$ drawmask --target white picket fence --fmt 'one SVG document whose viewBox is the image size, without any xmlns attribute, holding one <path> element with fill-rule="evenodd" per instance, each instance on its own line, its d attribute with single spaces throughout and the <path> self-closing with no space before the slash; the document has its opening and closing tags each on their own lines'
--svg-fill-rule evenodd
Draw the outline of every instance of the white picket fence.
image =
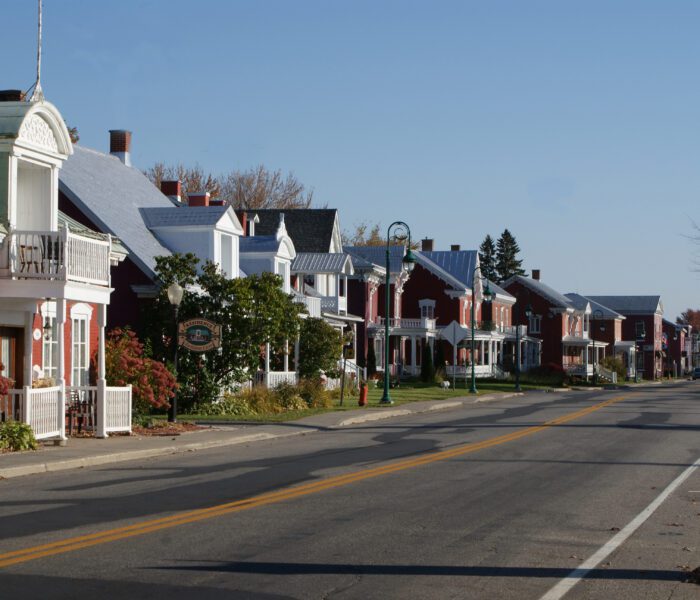
<svg viewBox="0 0 700 600">
<path fill-rule="evenodd" d="M 105 429 L 106 433 L 121 432 L 131 432 L 132 416 L 132 385 L 125 387 L 105 387 L 105 394 L 106 411 Z"/>
<path fill-rule="evenodd" d="M 62 390 L 58 385 L 53 387 L 33 389 L 28 387 L 24 388 L 24 399 L 23 420 L 30 425 L 37 440 L 63 437 L 65 413 Z"/>
</svg>

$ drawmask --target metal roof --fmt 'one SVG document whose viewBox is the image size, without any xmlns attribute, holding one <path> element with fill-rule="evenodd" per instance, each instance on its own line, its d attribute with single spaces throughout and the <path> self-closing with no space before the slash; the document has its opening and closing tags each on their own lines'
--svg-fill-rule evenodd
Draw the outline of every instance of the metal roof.
<svg viewBox="0 0 700 600">
<path fill-rule="evenodd" d="M 515 275 L 502 283 L 503 287 L 507 289 L 509 285 L 516 282 L 520 283 L 529 289 L 547 300 L 556 307 L 565 309 L 574 308 L 573 303 L 564 295 L 538 280 L 519 275 Z"/>
<path fill-rule="evenodd" d="M 624 319 L 624 316 L 608 307 L 585 296 L 575 293 L 568 293 L 564 295 L 570 299 L 576 309 L 585 310 L 586 304 L 590 304 L 592 317 L 597 311 L 601 311 L 603 319 Z M 592 318 L 600 318 L 599 316 Z"/>
<path fill-rule="evenodd" d="M 588 298 L 601 304 L 622 314 L 653 314 L 660 310 L 663 314 L 663 306 L 659 295 L 621 295 L 617 296 L 587 296 Z"/>
<path fill-rule="evenodd" d="M 458 251 L 421 251 L 421 254 L 428 258 L 459 281 L 462 287 L 471 288 L 474 270 L 477 263 L 478 255 L 477 251 L 473 250 L 462 250 Z"/>
<path fill-rule="evenodd" d="M 258 252 L 265 253 L 278 253 L 282 241 L 277 239 L 275 235 L 268 235 L 260 236 L 256 235 L 254 236 L 243 237 L 239 238 L 239 250 L 241 254 Z"/>
<path fill-rule="evenodd" d="M 342 274 L 353 275 L 353 262 L 349 254 L 345 253 L 317 253 L 299 252 L 296 256 L 291 266 L 292 273 L 315 273 Z"/>
<path fill-rule="evenodd" d="M 192 207 L 188 206 L 176 207 L 172 205 L 169 207 L 162 207 L 140 208 L 139 210 L 147 227 L 149 228 L 170 227 L 211 227 L 216 225 L 229 208 L 228 206 L 200 206 Z"/>
<path fill-rule="evenodd" d="M 125 165 L 116 157 L 76 145 L 72 156 L 67 159 L 59 173 L 60 191 L 93 223 L 104 232 L 117 236 L 128 250 L 130 258 L 151 278 L 155 277 L 155 257 L 171 255 L 170 251 L 162 245 L 144 223 L 140 208 L 167 208 L 176 211 L 171 201 L 156 188 L 139 169 Z"/>
<path fill-rule="evenodd" d="M 352 255 L 354 263 L 356 256 L 369 263 L 385 268 L 386 264 L 386 246 L 345 246 L 344 250 Z M 402 260 L 405 254 L 405 247 L 401 245 L 389 245 L 390 263 L 390 273 L 399 273 L 403 269 Z"/>
</svg>

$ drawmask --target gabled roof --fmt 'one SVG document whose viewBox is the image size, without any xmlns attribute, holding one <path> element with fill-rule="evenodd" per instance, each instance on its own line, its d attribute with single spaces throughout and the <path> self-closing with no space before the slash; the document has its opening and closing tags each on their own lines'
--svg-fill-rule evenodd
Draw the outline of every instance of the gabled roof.
<svg viewBox="0 0 700 600">
<path fill-rule="evenodd" d="M 463 288 L 471 288 L 474 269 L 477 263 L 478 257 L 478 253 L 474 250 L 462 250 L 460 251 L 422 251 L 419 253 L 428 258 L 446 272 L 455 278 Z"/>
<path fill-rule="evenodd" d="M 556 308 L 567 309 L 574 309 L 573 303 L 564 295 L 538 280 L 519 275 L 514 275 L 501 284 L 506 290 L 509 285 L 517 282 L 539 295 L 548 301 Z"/>
<path fill-rule="evenodd" d="M 72 156 L 67 159 L 59 173 L 60 190 L 87 218 L 104 232 L 117 236 L 129 252 L 129 256 L 149 278 L 155 277 L 155 257 L 171 255 L 170 251 L 162 245 L 144 223 L 139 209 L 146 208 L 169 208 L 176 213 L 173 203 L 151 183 L 140 170 L 124 165 L 118 158 L 76 145 Z"/>
<path fill-rule="evenodd" d="M 663 306 L 660 295 L 622 295 L 618 296 L 587 296 L 588 298 L 617 312 L 623 314 L 653 314 L 660 310 L 663 314 Z"/>
<path fill-rule="evenodd" d="M 344 251 L 352 255 L 354 264 L 356 264 L 355 258 L 358 257 L 369 263 L 385 269 L 386 265 L 386 246 L 344 246 Z M 390 260 L 389 261 L 391 273 L 399 273 L 403 270 L 402 262 L 405 252 L 405 247 L 401 245 L 393 245 L 389 247 Z"/>
<path fill-rule="evenodd" d="M 624 316 L 608 307 L 587 297 L 574 293 L 568 293 L 564 295 L 571 300 L 577 310 L 585 310 L 586 306 L 590 304 L 592 318 L 615 319 L 624 319 Z M 597 311 L 603 314 L 601 315 Z"/>
<path fill-rule="evenodd" d="M 172 205 L 169 207 L 162 207 L 140 208 L 139 210 L 147 227 L 151 229 L 162 227 L 211 227 L 216 225 L 229 208 L 228 206 L 198 206 L 192 207 L 186 206 L 176 207 Z"/>
<path fill-rule="evenodd" d="M 291 265 L 291 273 L 312 274 L 340 274 L 353 275 L 353 262 L 349 254 L 345 253 L 305 253 L 299 252 Z"/>
<path fill-rule="evenodd" d="M 288 235 L 291 237 L 297 252 L 330 252 L 337 218 L 337 209 L 262 209 L 246 211 L 251 215 L 258 215 L 259 221 L 255 227 L 255 235 L 274 235 L 279 225 L 280 219 L 280 214 L 284 213 L 284 220 Z"/>
<path fill-rule="evenodd" d="M 458 291 L 466 293 L 468 286 L 450 273 L 437 263 L 428 258 L 427 253 L 417 251 L 413 253 L 416 258 L 417 263 L 441 279 L 454 289 Z"/>
</svg>

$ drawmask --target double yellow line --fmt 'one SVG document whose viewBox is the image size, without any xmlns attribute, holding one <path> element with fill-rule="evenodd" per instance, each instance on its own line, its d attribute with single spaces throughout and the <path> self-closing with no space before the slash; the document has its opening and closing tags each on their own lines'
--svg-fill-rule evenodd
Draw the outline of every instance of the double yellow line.
<svg viewBox="0 0 700 600">
<path fill-rule="evenodd" d="M 8 566 L 145 534 L 161 530 L 301 497 L 365 480 L 440 461 L 446 460 L 523 438 L 551 427 L 577 419 L 622 400 L 626 397 L 619 396 L 535 426 L 479 442 L 470 443 L 373 468 L 334 477 L 240 500 L 182 513 L 96 533 L 68 538 L 45 544 L 0 554 L 0 568 Z"/>
</svg>

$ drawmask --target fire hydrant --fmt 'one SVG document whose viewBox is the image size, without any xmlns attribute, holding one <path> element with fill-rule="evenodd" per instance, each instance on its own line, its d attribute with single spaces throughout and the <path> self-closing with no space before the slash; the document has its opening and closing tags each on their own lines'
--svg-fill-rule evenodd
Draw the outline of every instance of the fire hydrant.
<svg viewBox="0 0 700 600">
<path fill-rule="evenodd" d="M 367 406 L 368 386 L 366 383 L 362 383 L 360 387 L 360 391 L 358 403 L 359 406 Z"/>
</svg>

